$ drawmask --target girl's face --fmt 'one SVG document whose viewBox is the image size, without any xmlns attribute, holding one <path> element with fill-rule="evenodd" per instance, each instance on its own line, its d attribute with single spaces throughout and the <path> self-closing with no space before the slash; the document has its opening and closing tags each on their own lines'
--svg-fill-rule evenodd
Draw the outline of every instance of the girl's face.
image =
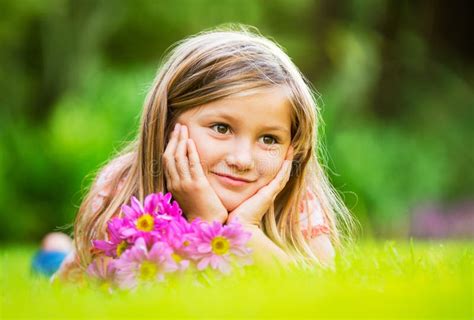
<svg viewBox="0 0 474 320">
<path fill-rule="evenodd" d="M 235 95 L 188 110 L 179 116 L 177 122 L 187 126 L 190 138 L 194 141 L 201 160 L 202 166 L 210 184 L 227 210 L 231 211 L 267 184 L 275 177 L 283 162 L 291 141 L 291 105 L 288 99 L 287 90 L 280 87 L 273 87 L 244 94 Z M 236 182 L 220 176 L 225 175 L 247 180 L 247 182 Z"/>
</svg>

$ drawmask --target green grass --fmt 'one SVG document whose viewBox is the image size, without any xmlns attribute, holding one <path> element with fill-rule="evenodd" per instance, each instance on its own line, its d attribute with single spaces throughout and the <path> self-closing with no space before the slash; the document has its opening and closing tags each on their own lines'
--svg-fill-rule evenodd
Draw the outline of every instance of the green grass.
<svg viewBox="0 0 474 320">
<path fill-rule="evenodd" d="M 1 248 L 1 293 L 0 318 L 85 318 L 89 319 L 136 318 L 280 318 L 288 319 L 301 318 L 370 318 L 451 319 L 455 318 L 470 319 L 474 318 L 473 305 L 473 279 L 474 249 L 473 242 L 423 242 L 405 243 L 385 242 L 381 243 L 363 243 L 337 260 L 336 269 L 292 272 L 281 276 L 251 268 L 246 274 L 215 281 L 210 286 L 195 286 L 186 281 L 174 282 L 165 286 L 143 287 L 134 292 L 118 292 L 111 294 L 98 288 L 58 284 L 51 285 L 47 279 L 32 276 L 29 272 L 29 264 L 34 251 L 31 247 L 13 247 Z"/>
</svg>

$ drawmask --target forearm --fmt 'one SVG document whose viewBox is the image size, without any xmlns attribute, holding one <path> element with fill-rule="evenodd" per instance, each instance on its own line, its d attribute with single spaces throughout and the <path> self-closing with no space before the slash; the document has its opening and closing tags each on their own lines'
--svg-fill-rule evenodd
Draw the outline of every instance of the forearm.
<svg viewBox="0 0 474 320">
<path fill-rule="evenodd" d="M 80 265 L 78 257 L 75 251 L 73 249 L 63 261 L 60 266 L 58 270 L 50 277 L 50 282 L 60 281 L 61 282 L 75 282 L 77 283 L 81 281 L 84 275 Z"/>
<path fill-rule="evenodd" d="M 248 244 L 253 251 L 253 255 L 256 265 L 273 266 L 277 266 L 279 265 L 286 266 L 292 262 L 291 258 L 279 247 L 269 238 L 265 235 L 261 229 L 256 226 L 244 226 L 244 229 L 252 234 Z"/>
<path fill-rule="evenodd" d="M 335 252 L 330 239 L 328 235 L 323 234 L 311 239 L 309 243 L 312 250 L 322 265 L 332 267 L 334 266 Z"/>
</svg>

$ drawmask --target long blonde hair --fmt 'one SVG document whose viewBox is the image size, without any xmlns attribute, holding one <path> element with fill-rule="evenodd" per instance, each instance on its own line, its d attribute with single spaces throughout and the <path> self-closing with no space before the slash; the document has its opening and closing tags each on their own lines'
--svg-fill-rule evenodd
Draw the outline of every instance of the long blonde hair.
<svg viewBox="0 0 474 320">
<path fill-rule="evenodd" d="M 112 190 L 116 191 L 120 180 L 125 179 L 123 187 L 105 201 L 100 209 L 95 211 L 91 210 L 91 202 L 99 191 L 92 187 L 81 204 L 75 223 L 74 234 L 76 249 L 82 266 L 86 266 L 92 259 L 91 239 L 106 239 L 106 226 L 109 219 L 120 211 L 120 206 L 129 201 L 133 194 L 141 200 L 148 194 L 155 192 L 167 192 L 161 157 L 166 147 L 168 137 L 179 115 L 192 108 L 247 90 L 278 85 L 289 89 L 292 108 L 291 131 L 294 158 L 291 176 L 288 182 L 264 217 L 261 226 L 266 235 L 297 261 L 307 265 L 318 261 L 304 237 L 299 224 L 299 205 L 309 188 L 319 201 L 322 213 L 330 228 L 330 237 L 335 248 L 340 248 L 353 226 L 351 215 L 328 180 L 318 156 L 319 141 L 317 128 L 320 123 L 320 112 L 314 92 L 309 83 L 279 45 L 261 35 L 253 28 L 240 25 L 230 25 L 207 30 L 178 42 L 170 48 L 145 100 L 139 132 L 136 139 L 120 152 L 112 161 L 116 161 L 120 156 L 119 169 L 115 171 L 112 181 Z"/>
</svg>

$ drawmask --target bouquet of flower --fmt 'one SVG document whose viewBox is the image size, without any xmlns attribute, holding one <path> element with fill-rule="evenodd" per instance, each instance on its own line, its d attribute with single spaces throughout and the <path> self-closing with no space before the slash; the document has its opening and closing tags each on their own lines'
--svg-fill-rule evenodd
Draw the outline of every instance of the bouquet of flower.
<svg viewBox="0 0 474 320">
<path fill-rule="evenodd" d="M 88 268 L 87 273 L 91 276 L 112 285 L 124 289 L 132 289 L 142 282 L 164 282 L 169 276 L 189 273 L 197 276 L 201 273 L 211 270 L 224 275 L 231 273 L 232 269 L 242 267 L 251 264 L 251 249 L 246 246 L 251 234 L 243 230 L 242 226 L 237 222 L 233 222 L 223 225 L 217 221 L 210 223 L 198 219 L 188 222 L 182 215 L 182 211 L 176 201 L 170 204 L 171 192 L 164 195 L 160 192 L 148 195 L 142 204 L 135 197 L 131 197 L 131 205 L 122 205 L 123 218 L 113 218 L 108 223 L 107 230 L 109 236 L 108 240 L 93 240 L 93 246 L 95 250 L 102 254 L 100 259 L 94 259 Z"/>
</svg>

